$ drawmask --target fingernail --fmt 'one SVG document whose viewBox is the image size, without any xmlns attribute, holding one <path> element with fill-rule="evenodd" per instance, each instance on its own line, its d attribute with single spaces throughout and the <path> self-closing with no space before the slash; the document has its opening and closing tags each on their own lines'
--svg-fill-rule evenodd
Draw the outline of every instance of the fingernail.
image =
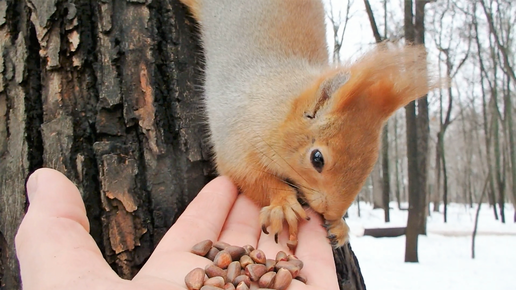
<svg viewBox="0 0 516 290">
<path fill-rule="evenodd" d="M 37 190 L 38 184 L 38 176 L 37 172 L 33 172 L 28 178 L 25 188 L 26 188 L 26 193 L 29 200 L 29 203 L 32 198 L 34 194 Z"/>
</svg>

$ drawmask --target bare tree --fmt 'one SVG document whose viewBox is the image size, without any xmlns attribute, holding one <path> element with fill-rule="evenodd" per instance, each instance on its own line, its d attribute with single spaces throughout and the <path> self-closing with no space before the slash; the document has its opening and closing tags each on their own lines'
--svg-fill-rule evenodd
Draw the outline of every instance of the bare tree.
<svg viewBox="0 0 516 290">
<path fill-rule="evenodd" d="M 446 163 L 445 144 L 445 135 L 446 131 L 452 122 L 451 115 L 453 104 L 453 90 L 452 86 L 448 86 L 447 90 L 448 100 L 448 106 L 445 114 L 443 110 L 443 99 L 442 88 L 439 92 L 439 130 L 437 134 L 436 155 L 436 162 L 435 166 L 436 178 L 436 186 L 435 190 L 438 197 L 440 192 L 441 178 L 441 169 L 444 178 L 443 183 L 444 222 L 447 223 L 447 215 L 448 193 L 449 188 L 448 183 L 448 176 Z M 454 43 L 453 47 L 460 47 L 460 37 L 456 37 L 450 32 L 446 46 L 444 48 L 443 31 L 444 29 L 443 20 L 446 14 L 451 12 L 451 21 L 450 30 L 454 29 L 453 21 L 457 16 L 455 11 L 448 0 L 439 18 L 439 36 L 434 40 L 436 46 L 439 51 L 439 57 L 441 60 L 441 54 L 445 56 L 446 76 L 448 82 L 452 82 L 458 72 L 465 63 L 469 56 L 471 45 L 471 37 L 467 37 L 468 42 L 466 51 L 455 68 L 454 57 L 457 53 L 452 50 L 452 39 L 459 39 L 459 44 Z M 434 198 L 434 211 L 438 211 L 438 198 Z"/>
<path fill-rule="evenodd" d="M 426 234 L 427 186 L 427 176 L 428 166 L 427 161 L 429 137 L 429 124 L 428 101 L 426 96 L 417 101 L 417 116 L 416 113 L 416 102 L 413 102 L 406 106 L 407 150 L 409 178 L 409 213 L 407 225 L 406 238 L 405 262 L 418 262 L 417 246 L 419 234 Z M 425 45 L 425 40 L 424 33 L 425 5 L 431 1 L 425 0 L 417 1 L 405 0 L 404 10 L 405 40 L 407 44 L 414 44 Z M 413 12 L 415 9 L 415 16 Z"/>
<path fill-rule="evenodd" d="M 355 1 L 351 0 L 346 1 L 346 7 L 344 12 L 344 16 L 342 16 L 342 9 L 333 7 L 336 0 L 329 0 L 329 9 L 327 9 L 327 17 L 329 20 L 332 28 L 333 36 L 333 58 L 332 56 L 333 63 L 337 63 L 341 61 L 340 54 L 341 48 L 343 44 L 345 34 L 349 20 L 352 18 L 351 9 Z"/>
</svg>

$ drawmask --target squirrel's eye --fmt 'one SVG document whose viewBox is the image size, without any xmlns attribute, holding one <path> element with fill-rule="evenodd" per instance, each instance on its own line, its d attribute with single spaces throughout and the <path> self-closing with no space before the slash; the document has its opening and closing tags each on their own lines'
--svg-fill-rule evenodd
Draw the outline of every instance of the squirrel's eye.
<svg viewBox="0 0 516 290">
<path fill-rule="evenodd" d="M 321 172 L 324 166 L 324 159 L 322 154 L 318 149 L 314 149 L 311 153 L 310 159 L 313 166 L 319 173 Z"/>
</svg>

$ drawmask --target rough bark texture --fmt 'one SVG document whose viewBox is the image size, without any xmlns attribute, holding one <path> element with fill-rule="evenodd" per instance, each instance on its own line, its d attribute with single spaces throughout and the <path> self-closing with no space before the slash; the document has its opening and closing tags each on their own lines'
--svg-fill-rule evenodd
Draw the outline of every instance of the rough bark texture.
<svg viewBox="0 0 516 290">
<path fill-rule="evenodd" d="M 199 102 L 202 93 L 198 89 L 202 84 L 202 54 L 195 27 L 178 0 L 7 0 L 0 2 L 0 280 L 0 289 L 20 289 L 18 267 L 14 250 L 14 237 L 26 207 L 24 184 L 28 173 L 43 166 L 58 169 L 76 183 L 85 202 L 93 236 L 107 260 L 122 278 L 131 278 L 137 272 L 170 226 L 202 187 L 215 176 L 206 139 L 207 130 Z M 337 250 L 336 261 L 342 284 L 358 285 L 353 289 L 364 289 L 357 261 L 350 249 Z"/>
</svg>

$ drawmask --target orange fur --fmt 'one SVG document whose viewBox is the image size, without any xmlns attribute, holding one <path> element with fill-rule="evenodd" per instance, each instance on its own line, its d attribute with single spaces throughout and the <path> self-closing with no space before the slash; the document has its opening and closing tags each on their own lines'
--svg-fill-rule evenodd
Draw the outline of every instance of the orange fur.
<svg viewBox="0 0 516 290">
<path fill-rule="evenodd" d="M 270 27 L 264 27 L 263 29 L 269 32 L 276 39 L 281 39 L 281 47 L 275 47 L 276 43 L 264 49 L 270 50 L 281 49 L 283 54 L 290 56 L 301 57 L 315 63 L 327 62 L 326 34 L 324 23 L 324 16 L 323 7 L 318 1 L 308 0 L 298 0 L 294 1 L 277 1 L 278 8 L 274 10 L 275 15 L 270 15 L 271 19 L 277 19 L 269 23 Z M 320 11 L 323 13 L 316 13 Z M 303 19 L 303 21 L 298 20 Z"/>
<path fill-rule="evenodd" d="M 180 0 L 189 8 L 198 22 L 211 33 L 204 43 L 206 52 L 213 52 L 207 59 L 207 76 L 213 76 L 210 96 L 211 106 L 210 126 L 231 120 L 233 126 L 214 126 L 218 135 L 212 134 L 218 172 L 232 178 L 241 191 L 263 207 L 259 218 L 264 230 L 277 235 L 282 229 L 285 220 L 289 228 L 289 245 L 295 247 L 297 240 L 298 219 L 306 218 L 306 213 L 298 201 L 298 197 L 307 202 L 309 206 L 324 217 L 330 238 L 339 247 L 347 241 L 348 228 L 342 218 L 363 185 L 377 158 L 381 130 L 387 118 L 399 108 L 424 95 L 439 84 L 428 77 L 425 49 L 421 47 L 406 47 L 390 48 L 382 45 L 353 64 L 329 69 L 327 54 L 323 4 L 317 0 L 287 0 L 270 2 L 224 2 L 224 7 L 214 0 L 203 2 L 199 0 Z M 319 171 L 315 169 L 310 160 L 311 151 L 317 148 L 324 157 L 324 167 Z M 228 106 L 236 97 L 261 103 L 255 107 L 245 102 L 238 102 L 238 106 Z M 212 111 L 228 113 L 222 117 Z M 244 114 L 232 114 L 241 110 Z"/>
<path fill-rule="evenodd" d="M 200 10 L 201 9 L 199 0 L 180 0 L 182 3 L 188 7 L 193 17 L 198 21 L 202 20 L 201 19 L 201 15 Z"/>
<path fill-rule="evenodd" d="M 273 172 L 259 175 L 237 181 L 245 192 L 262 205 L 266 205 L 267 195 L 272 207 L 284 207 L 283 197 L 277 198 L 277 190 L 268 184 L 287 177 L 298 187 L 298 191 L 313 209 L 322 214 L 329 225 L 330 234 L 337 236 L 339 246 L 347 240 L 347 226 L 340 220 L 362 187 L 377 158 L 381 130 L 387 118 L 399 108 L 427 93 L 429 89 L 438 85 L 435 81 L 428 86 L 424 48 L 416 47 L 406 47 L 394 49 L 380 48 L 368 54 L 351 66 L 333 70 L 324 75 L 303 93 L 294 100 L 292 109 L 278 130 L 270 133 L 265 142 L 276 148 L 276 152 L 285 162 L 281 172 Z M 338 75 L 349 73 L 349 80 L 329 96 L 325 96 L 321 88 L 325 83 Z M 312 148 L 317 148 L 324 154 L 325 166 L 321 173 L 316 172 L 310 163 L 309 156 Z M 249 166 L 260 164 L 251 152 L 248 161 Z M 307 113 L 315 115 L 311 119 L 305 117 Z M 266 171 L 271 169 L 256 169 Z"/>
</svg>

